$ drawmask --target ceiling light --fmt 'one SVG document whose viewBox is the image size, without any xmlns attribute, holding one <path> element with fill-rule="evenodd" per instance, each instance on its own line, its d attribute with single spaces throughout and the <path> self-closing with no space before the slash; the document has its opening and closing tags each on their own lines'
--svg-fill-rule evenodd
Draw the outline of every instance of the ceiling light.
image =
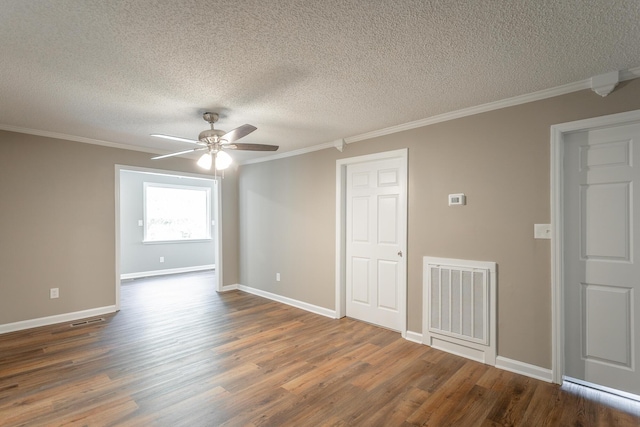
<svg viewBox="0 0 640 427">
<path fill-rule="evenodd" d="M 207 152 L 208 153 L 203 154 L 197 162 L 197 165 L 204 169 L 209 170 L 211 169 L 212 163 L 212 158 L 211 153 Z M 217 165 L 217 160 L 216 162 L 216 167 Z"/>
<path fill-rule="evenodd" d="M 232 161 L 232 158 L 227 153 L 223 151 L 219 151 L 216 155 L 215 166 L 217 170 L 223 170 L 227 168 L 231 165 Z"/>
</svg>

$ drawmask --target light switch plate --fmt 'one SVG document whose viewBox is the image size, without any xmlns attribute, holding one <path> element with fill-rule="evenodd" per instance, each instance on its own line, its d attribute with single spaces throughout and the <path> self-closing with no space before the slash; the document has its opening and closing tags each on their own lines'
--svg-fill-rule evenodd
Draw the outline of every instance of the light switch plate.
<svg viewBox="0 0 640 427">
<path fill-rule="evenodd" d="M 537 239 L 551 239 L 551 225 L 549 224 L 534 224 L 534 238 Z"/>
<path fill-rule="evenodd" d="M 138 226 L 142 227 L 143 225 L 143 220 L 139 219 L 141 220 L 138 220 Z"/>
</svg>

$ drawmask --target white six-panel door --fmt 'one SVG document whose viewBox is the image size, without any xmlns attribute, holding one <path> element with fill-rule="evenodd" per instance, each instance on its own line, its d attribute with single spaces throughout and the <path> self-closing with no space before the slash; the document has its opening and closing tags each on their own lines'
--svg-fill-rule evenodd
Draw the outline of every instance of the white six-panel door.
<svg viewBox="0 0 640 427">
<path fill-rule="evenodd" d="M 405 298 L 406 276 L 405 250 L 406 244 L 406 169 L 404 159 L 392 158 L 348 165 L 346 177 L 346 315 L 351 317 L 395 330 L 402 330 L 401 298 Z"/>
<path fill-rule="evenodd" d="M 635 394 L 640 395 L 640 265 L 636 251 L 640 246 L 640 125 L 634 124 L 565 135 L 564 182 L 565 208 L 563 223 L 564 233 L 565 366 L 563 371 L 567 377 Z"/>
</svg>

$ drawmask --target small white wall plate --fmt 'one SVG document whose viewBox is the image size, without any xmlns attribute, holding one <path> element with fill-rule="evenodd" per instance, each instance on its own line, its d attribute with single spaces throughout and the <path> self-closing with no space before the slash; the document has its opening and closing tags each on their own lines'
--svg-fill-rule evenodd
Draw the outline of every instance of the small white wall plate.
<svg viewBox="0 0 640 427">
<path fill-rule="evenodd" d="M 551 239 L 551 225 L 549 224 L 534 224 L 534 238 L 537 239 Z"/>
</svg>

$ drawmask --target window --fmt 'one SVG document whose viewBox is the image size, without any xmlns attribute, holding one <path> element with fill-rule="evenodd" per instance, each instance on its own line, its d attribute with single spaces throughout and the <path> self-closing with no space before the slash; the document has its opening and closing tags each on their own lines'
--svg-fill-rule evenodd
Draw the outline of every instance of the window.
<svg viewBox="0 0 640 427">
<path fill-rule="evenodd" d="M 144 242 L 171 242 L 201 240 L 211 240 L 210 197 L 211 189 L 206 187 L 184 186 L 144 182 Z"/>
</svg>

